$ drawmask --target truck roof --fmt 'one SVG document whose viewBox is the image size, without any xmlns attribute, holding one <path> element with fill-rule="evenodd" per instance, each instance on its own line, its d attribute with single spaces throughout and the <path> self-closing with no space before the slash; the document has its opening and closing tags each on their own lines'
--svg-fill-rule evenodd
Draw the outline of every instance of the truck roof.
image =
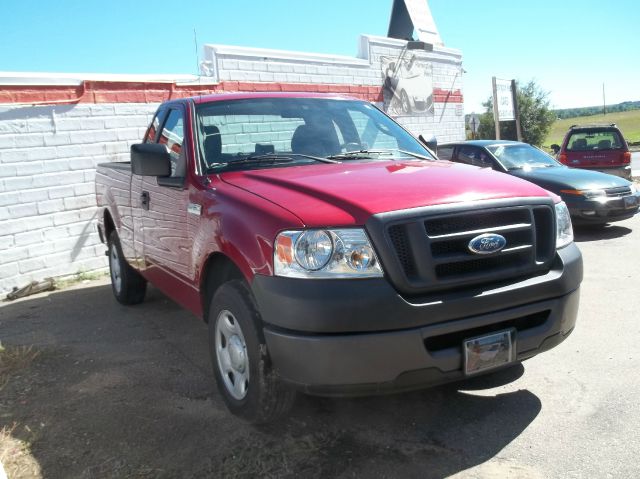
<svg viewBox="0 0 640 479">
<path fill-rule="evenodd" d="M 196 104 L 213 102 L 218 101 L 234 100 L 258 98 L 321 98 L 345 100 L 355 100 L 356 98 L 334 93 L 319 93 L 297 92 L 238 92 L 236 93 L 226 93 L 197 96 L 189 98 L 185 98 L 185 100 L 190 99 Z"/>
</svg>

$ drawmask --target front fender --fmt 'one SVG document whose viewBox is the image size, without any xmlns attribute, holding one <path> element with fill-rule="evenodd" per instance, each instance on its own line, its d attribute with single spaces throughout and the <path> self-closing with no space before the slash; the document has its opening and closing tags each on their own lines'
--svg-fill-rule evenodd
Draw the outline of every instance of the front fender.
<svg viewBox="0 0 640 479">
<path fill-rule="evenodd" d="M 238 267 L 250 285 L 256 274 L 273 275 L 273 244 L 276 236 L 281 230 L 304 227 L 301 220 L 283 207 L 238 187 L 221 182 L 214 188 L 200 192 L 199 200 L 203 207 L 203 213 L 194 233 L 194 242 L 192 250 L 196 282 L 201 285 L 203 271 L 208 258 L 214 253 L 222 253 Z"/>
</svg>

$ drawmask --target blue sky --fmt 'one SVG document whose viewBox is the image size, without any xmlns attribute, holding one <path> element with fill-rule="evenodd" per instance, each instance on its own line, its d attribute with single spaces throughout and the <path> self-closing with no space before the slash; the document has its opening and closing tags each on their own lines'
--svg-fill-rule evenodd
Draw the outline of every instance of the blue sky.
<svg viewBox="0 0 640 479">
<path fill-rule="evenodd" d="M 5 0 L 3 7 L 3 24 L 0 30 L 0 71 L 123 73 L 196 73 L 196 59 L 193 32 L 196 28 L 199 45 L 211 43 L 350 55 L 356 55 L 359 34 L 386 35 L 392 0 L 324 0 L 320 1 L 196 0 L 143 2 L 116 0 L 107 2 L 66 0 L 30 2 Z M 445 46 L 462 50 L 465 73 L 464 79 L 465 111 L 482 111 L 481 103 L 490 95 L 492 75 L 524 81 L 533 80 L 550 93 L 551 105 L 558 108 L 601 104 L 603 82 L 608 103 L 640 99 L 640 64 L 637 56 L 640 45 L 640 4 L 633 0 L 540 0 L 535 2 L 494 0 L 430 0 L 429 4 Z"/>
</svg>

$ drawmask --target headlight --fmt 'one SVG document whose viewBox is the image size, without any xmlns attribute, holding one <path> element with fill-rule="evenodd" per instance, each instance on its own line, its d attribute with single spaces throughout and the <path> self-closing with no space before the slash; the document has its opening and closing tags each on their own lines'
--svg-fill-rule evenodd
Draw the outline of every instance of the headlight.
<svg viewBox="0 0 640 479">
<path fill-rule="evenodd" d="M 630 186 L 630 192 L 631 194 L 635 194 L 637 193 L 637 189 L 635 185 L 632 183 Z"/>
<path fill-rule="evenodd" d="M 571 220 L 568 208 L 564 202 L 555 203 L 556 217 L 556 228 L 557 232 L 556 239 L 556 248 L 559 249 L 569 245 L 573 240 L 573 234 Z"/>
<path fill-rule="evenodd" d="M 606 197 L 606 192 L 603 190 L 594 189 L 592 190 L 582 190 L 581 192 L 584 197 L 588 199 L 594 199 Z"/>
<path fill-rule="evenodd" d="M 326 230 L 285 231 L 278 235 L 275 242 L 274 261 L 274 271 L 277 276 L 300 278 L 364 278 L 379 277 L 383 275 L 381 267 L 373 249 L 365 232 L 361 229 L 332 229 Z"/>
</svg>

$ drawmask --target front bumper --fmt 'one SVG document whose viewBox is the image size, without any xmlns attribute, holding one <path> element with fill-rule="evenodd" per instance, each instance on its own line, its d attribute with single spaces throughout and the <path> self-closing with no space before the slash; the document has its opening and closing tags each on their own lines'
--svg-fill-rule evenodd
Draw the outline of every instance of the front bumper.
<svg viewBox="0 0 640 479">
<path fill-rule="evenodd" d="M 317 281 L 255 276 L 253 291 L 264 321 L 264 335 L 274 367 L 282 379 L 309 393 L 327 395 L 354 395 L 414 389 L 463 378 L 461 345 L 462 339 L 513 327 L 516 331 L 516 351 L 518 360 L 524 360 L 552 347 L 564 340 L 573 329 L 576 320 L 579 298 L 579 285 L 582 279 L 582 258 L 576 246 L 571 245 L 559 251 L 554 267 L 547 274 L 479 290 L 442 293 L 438 297 L 403 298 L 385 280 L 337 280 Z"/>
<path fill-rule="evenodd" d="M 563 198 L 569 209 L 574 224 L 604 223 L 624 220 L 632 217 L 638 212 L 640 204 L 640 194 L 636 194 L 631 196 L 635 198 L 635 206 L 631 207 L 625 203 L 624 197 L 616 198 L 605 198 L 601 201 L 583 199 Z"/>
</svg>

